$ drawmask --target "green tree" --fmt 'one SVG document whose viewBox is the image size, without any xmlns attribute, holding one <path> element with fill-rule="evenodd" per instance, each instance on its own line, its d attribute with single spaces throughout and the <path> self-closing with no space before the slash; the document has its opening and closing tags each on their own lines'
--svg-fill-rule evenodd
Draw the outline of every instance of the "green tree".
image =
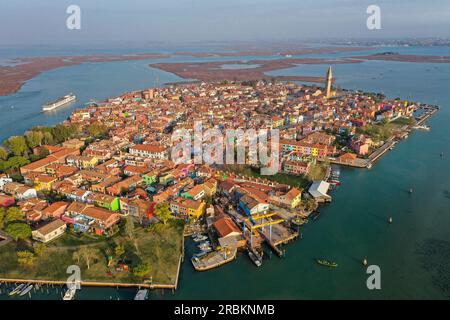
<svg viewBox="0 0 450 320">
<path fill-rule="evenodd" d="M 8 224 L 5 231 L 16 241 L 20 240 L 24 240 L 30 238 L 31 236 L 32 231 L 29 225 L 25 223 L 10 223 L 12 224 Z"/>
<path fill-rule="evenodd" d="M 34 249 L 34 253 L 38 256 L 44 255 L 42 254 L 46 251 L 46 247 L 47 248 L 45 244 L 41 243 L 35 243 L 33 247 Z"/>
<path fill-rule="evenodd" d="M 150 265 L 148 265 L 144 263 L 140 263 L 142 264 L 138 264 L 134 269 L 133 267 L 133 274 L 137 277 L 143 277 L 147 275 L 151 270 L 149 266 Z"/>
<path fill-rule="evenodd" d="M 155 214 L 158 219 L 165 224 L 167 224 L 168 221 L 173 218 L 172 214 L 170 210 L 169 205 L 168 203 L 160 203 L 155 206 Z"/>
<path fill-rule="evenodd" d="M 87 130 L 90 136 L 93 137 L 98 137 L 106 134 L 108 130 L 107 126 L 99 122 L 97 122 L 90 124 L 87 128 Z"/>
<path fill-rule="evenodd" d="M 66 141 L 71 135 L 71 133 L 68 127 L 64 125 L 60 124 L 59 124 L 52 128 L 52 134 L 56 142 L 58 143 Z"/>
<path fill-rule="evenodd" d="M 30 163 L 30 161 L 26 158 L 22 156 L 12 156 L 14 157 L 10 157 L 6 163 L 5 171 L 8 170 L 17 170 L 21 167 Z"/>
<path fill-rule="evenodd" d="M 24 155 L 28 149 L 25 138 L 22 136 L 13 136 L 6 140 L 4 144 L 7 147 L 15 154 L 13 155 L 19 156 Z"/>
<path fill-rule="evenodd" d="M 43 137 L 43 133 L 39 131 L 27 131 L 25 135 L 26 141 L 29 148 L 33 148 L 41 145 L 42 143 Z"/>
<path fill-rule="evenodd" d="M 35 255 L 32 252 L 28 251 L 18 251 L 17 254 L 18 263 L 23 266 L 28 267 L 34 266 L 33 265 L 36 259 Z"/>
<path fill-rule="evenodd" d="M 43 139 L 43 143 L 47 145 L 53 145 L 55 140 L 52 133 L 46 131 L 45 133 L 44 131 Z"/>
<path fill-rule="evenodd" d="M 6 209 L 2 207 L 0 209 L 0 229 L 3 229 L 6 215 Z"/>
<path fill-rule="evenodd" d="M 8 153 L 6 149 L 2 147 L 0 147 L 0 160 L 7 160 L 8 156 Z"/>
<path fill-rule="evenodd" d="M 11 207 L 6 210 L 6 216 L 5 221 L 6 223 L 17 222 L 24 222 L 25 220 L 25 215 L 19 208 L 15 207 Z"/>
</svg>

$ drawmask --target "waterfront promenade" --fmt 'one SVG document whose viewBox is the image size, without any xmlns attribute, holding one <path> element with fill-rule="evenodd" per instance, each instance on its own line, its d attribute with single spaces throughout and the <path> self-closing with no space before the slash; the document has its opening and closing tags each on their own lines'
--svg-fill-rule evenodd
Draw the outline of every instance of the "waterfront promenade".
<svg viewBox="0 0 450 320">
<path fill-rule="evenodd" d="M 422 115 L 416 119 L 416 123 L 413 125 L 405 126 L 401 128 L 401 133 L 397 136 L 393 136 L 387 139 L 385 143 L 371 154 L 367 159 L 357 158 L 351 163 L 347 162 L 343 162 L 336 159 L 331 159 L 329 163 L 346 166 L 357 168 L 371 168 L 375 162 L 381 158 L 387 151 L 392 150 L 399 141 L 403 139 L 407 138 L 413 127 L 414 126 L 422 125 L 426 121 L 438 111 L 439 111 L 439 107 L 435 106 L 427 106 L 422 108 L 424 111 Z"/>
</svg>

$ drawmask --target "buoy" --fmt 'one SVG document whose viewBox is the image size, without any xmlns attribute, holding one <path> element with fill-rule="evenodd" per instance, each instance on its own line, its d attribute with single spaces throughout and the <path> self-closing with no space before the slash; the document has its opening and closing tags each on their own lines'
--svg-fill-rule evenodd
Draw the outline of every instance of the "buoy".
<svg viewBox="0 0 450 320">
<path fill-rule="evenodd" d="M 394 222 L 393 221 L 392 217 L 389 217 L 388 222 L 390 223 Z"/>
<path fill-rule="evenodd" d="M 366 266 L 368 265 L 368 263 L 367 259 L 364 259 L 363 261 L 363 265 Z"/>
</svg>

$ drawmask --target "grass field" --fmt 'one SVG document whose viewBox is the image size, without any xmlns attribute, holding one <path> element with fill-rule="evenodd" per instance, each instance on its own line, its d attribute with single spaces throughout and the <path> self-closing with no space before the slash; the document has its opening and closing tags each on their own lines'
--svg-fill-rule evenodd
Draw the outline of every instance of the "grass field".
<svg viewBox="0 0 450 320">
<path fill-rule="evenodd" d="M 376 142 L 384 141 L 391 137 L 395 134 L 401 131 L 401 128 L 406 125 L 413 125 L 415 121 L 413 118 L 400 118 L 388 123 L 384 123 L 369 125 L 359 128 L 358 127 L 358 132 L 369 136 Z"/>
<path fill-rule="evenodd" d="M 136 227 L 134 231 L 133 241 L 122 231 L 110 239 L 92 238 L 88 236 L 78 236 L 68 232 L 63 236 L 47 245 L 40 255 L 36 255 L 36 259 L 32 266 L 19 265 L 16 252 L 24 250 L 33 251 L 33 247 L 28 242 L 11 243 L 0 248 L 0 278 L 9 278 L 64 281 L 69 277 L 66 271 L 69 265 L 80 265 L 82 281 L 112 282 L 123 283 L 143 283 L 144 279 L 152 278 L 154 284 L 173 284 L 176 280 L 178 264 L 182 248 L 183 226 L 179 221 L 173 221 L 165 225 L 159 224 L 148 228 Z M 139 264 L 146 264 L 149 268 L 149 272 L 139 278 L 129 271 L 118 272 L 115 267 L 119 258 L 115 258 L 112 265 L 108 268 L 108 256 L 114 255 L 114 248 L 119 244 L 123 245 L 125 250 L 122 259 L 129 261 L 131 270 Z M 78 262 L 73 256 L 74 252 L 84 246 L 91 248 L 95 251 L 95 257 L 92 261 L 89 269 L 84 261 Z"/>
</svg>

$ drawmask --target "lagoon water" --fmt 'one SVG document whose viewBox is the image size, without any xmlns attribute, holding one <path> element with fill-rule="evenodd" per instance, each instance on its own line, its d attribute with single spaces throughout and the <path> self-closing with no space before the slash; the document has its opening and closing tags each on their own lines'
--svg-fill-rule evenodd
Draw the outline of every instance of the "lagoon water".
<svg viewBox="0 0 450 320">
<path fill-rule="evenodd" d="M 339 65 L 332 67 L 338 84 L 344 88 L 383 92 L 390 97 L 398 97 L 441 105 L 441 110 L 427 122 L 433 127 L 429 132 L 415 131 L 381 159 L 371 170 L 341 168 L 342 186 L 333 194 L 333 203 L 320 208 L 320 217 L 302 228 L 303 238 L 286 246 L 286 258 L 267 255 L 262 267 L 257 269 L 245 255 L 239 256 L 236 262 L 205 273 L 194 272 L 188 257 L 193 249 L 188 241 L 186 258 L 182 268 L 178 292 L 152 291 L 150 299 L 450 299 L 450 64 L 422 64 L 372 61 L 359 64 Z M 123 91 L 154 86 L 158 75 L 160 83 L 179 80 L 176 76 L 148 68 L 148 61 L 88 64 L 49 71 L 31 80 L 16 94 L 0 98 L 1 117 L 0 135 L 2 139 L 14 133 L 20 133 L 34 125 L 57 123 L 67 117 L 73 107 L 58 110 L 56 114 L 41 114 L 39 110 L 42 103 L 72 90 L 85 102 L 92 98 L 100 99 L 119 94 Z M 136 289 L 83 288 L 76 296 L 80 299 L 132 299 Z M 381 290 L 368 290 L 366 284 L 368 276 L 361 262 L 364 258 L 381 269 Z M 286 75 L 324 75 L 327 65 L 308 65 L 270 73 Z M 450 48 L 380 48 L 373 51 L 401 51 L 405 53 L 438 54 Z M 338 262 L 339 267 L 333 270 L 317 266 L 315 258 L 325 258 Z M 37 299 L 60 299 L 60 293 L 51 292 L 32 295 Z M 393 219 L 392 225 L 386 222 L 391 215 Z M 239 57 L 240 61 L 255 57 Z M 407 193 L 410 188 L 414 190 L 414 194 Z M 3 293 L 0 299 L 7 298 Z"/>
</svg>

